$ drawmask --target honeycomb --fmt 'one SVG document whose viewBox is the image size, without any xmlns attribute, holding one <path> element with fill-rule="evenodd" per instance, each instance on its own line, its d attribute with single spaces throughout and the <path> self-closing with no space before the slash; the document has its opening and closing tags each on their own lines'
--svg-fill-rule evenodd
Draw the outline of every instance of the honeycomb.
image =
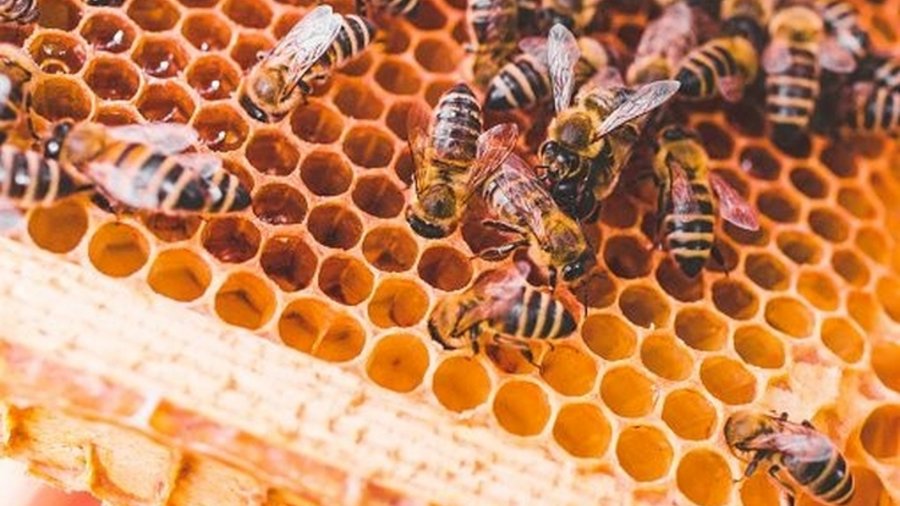
<svg viewBox="0 0 900 506">
<path fill-rule="evenodd" d="M 728 413 L 746 407 L 790 412 L 792 419 L 809 419 L 842 448 L 858 481 L 854 505 L 900 505 L 900 145 L 884 138 L 811 139 L 810 144 L 783 152 L 766 138 L 759 102 L 695 107 L 686 120 L 701 133 L 716 169 L 760 210 L 762 229 L 752 233 L 724 224 L 717 225 L 717 241 L 726 265 L 711 263 L 699 279 L 684 278 L 668 255 L 651 249 L 655 194 L 651 185 L 636 181 L 621 185 L 587 233 L 598 247 L 598 266 L 574 292 L 590 306 L 576 334 L 546 353 L 537 369 L 502 348 L 483 356 L 441 351 L 429 339 L 424 322 L 438 297 L 463 289 L 491 264 L 471 257 L 471 250 L 489 239 L 471 221 L 445 240 L 425 240 L 412 233 L 401 216 L 411 191 L 412 162 L 405 140 L 405 112 L 417 101 L 434 105 L 441 93 L 458 81 L 465 63 L 464 0 L 426 0 L 407 18 L 394 19 L 378 44 L 342 69 L 281 122 L 265 126 L 250 119 L 237 103 L 236 90 L 243 75 L 315 3 L 302 0 L 126 0 L 121 7 L 94 7 L 77 0 L 44 0 L 35 26 L 0 26 L 0 40 L 20 45 L 45 72 L 34 81 L 35 112 L 47 121 L 70 118 L 114 125 L 154 120 L 192 124 L 203 140 L 253 192 L 253 206 L 243 213 L 204 220 L 143 214 L 115 217 L 75 198 L 29 213 L 24 243 L 111 278 L 129 282 L 221 321 L 315 358 L 419 404 L 440 406 L 441 424 L 483 427 L 510 447 L 540 448 L 561 470 L 609 476 L 625 494 L 604 504 L 778 505 L 778 492 L 764 476 L 733 482 L 743 470 L 724 445 L 721 430 Z M 178 460 L 132 431 L 115 431 L 97 421 L 83 421 L 69 439 L 100 437 L 109 444 L 92 447 L 91 462 L 113 461 L 116 448 L 138 453 L 163 467 L 131 468 L 119 458 L 119 482 L 130 483 L 156 469 L 172 504 L 192 504 L 222 478 L 236 497 L 267 495 L 243 475 L 228 474 L 229 464 L 192 455 Z M 43 408 L 4 401 L 5 453 L 35 461 L 42 457 L 77 468 L 78 459 L 45 441 L 70 418 Z M 654 6 L 645 1 L 605 0 L 595 23 L 633 48 Z M 877 46 L 899 48 L 900 0 L 856 2 Z M 110 488 L 110 477 L 92 478 L 91 489 L 111 504 L 138 503 L 155 492 Z M 327 498 L 273 498 L 271 488 L 263 504 L 336 504 Z M 376 500 L 363 492 L 360 503 L 407 504 L 387 493 Z M 0 371 L 11 371 L 14 353 L 5 347 Z M 541 141 L 540 121 L 526 135 L 529 146 Z M 499 115 L 487 121 L 515 120 L 525 127 L 526 115 Z M 43 477 L 68 485 L 45 468 L 35 468 Z M 502 493 L 484 503 L 516 503 Z M 31 449 L 19 452 L 9 441 L 27 441 Z M 183 430 L 160 421 L 173 439 Z M 335 6 L 350 13 L 350 1 Z"/>
</svg>

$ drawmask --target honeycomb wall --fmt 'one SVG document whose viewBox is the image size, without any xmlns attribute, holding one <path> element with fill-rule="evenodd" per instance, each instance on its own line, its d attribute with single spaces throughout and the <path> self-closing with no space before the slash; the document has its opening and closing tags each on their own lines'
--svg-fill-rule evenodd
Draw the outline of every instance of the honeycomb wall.
<svg viewBox="0 0 900 506">
<path fill-rule="evenodd" d="M 412 164 L 405 140 L 406 109 L 418 100 L 431 104 L 464 74 L 463 2 L 426 0 L 409 19 L 396 19 L 379 42 L 279 123 L 266 126 L 252 121 L 236 103 L 236 90 L 244 72 L 310 8 L 311 2 L 255 0 L 129 0 L 120 8 L 88 7 L 78 0 L 49 0 L 35 27 L 0 27 L 0 39 L 22 45 L 46 73 L 35 81 L 35 110 L 45 119 L 90 119 L 111 125 L 151 120 L 193 124 L 203 140 L 253 192 L 253 206 L 242 214 L 206 220 L 145 215 L 114 217 L 78 199 L 30 212 L 26 241 L 114 277 L 142 280 L 148 289 L 317 358 L 351 368 L 388 390 L 413 395 L 507 435 L 545 447 L 563 464 L 614 475 L 631 484 L 636 502 L 672 497 L 681 505 L 777 505 L 776 490 L 763 478 L 731 482 L 743 469 L 722 444 L 721 428 L 729 413 L 738 408 L 791 409 L 792 419 L 809 418 L 844 448 L 860 484 L 854 505 L 895 504 L 900 498 L 898 426 L 900 419 L 900 147 L 888 139 L 814 140 L 805 151 L 782 153 L 765 138 L 761 111 L 748 104 L 691 111 L 689 121 L 704 137 L 714 167 L 760 209 L 762 227 L 756 234 L 720 225 L 716 235 L 727 265 L 710 264 L 700 279 L 685 279 L 664 252 L 650 250 L 655 194 L 649 183 L 623 184 L 589 234 L 598 245 L 598 266 L 576 292 L 590 307 L 576 335 L 546 354 L 538 370 L 505 350 L 491 350 L 490 359 L 440 351 L 429 339 L 424 323 L 437 298 L 462 289 L 491 264 L 470 258 L 471 223 L 444 241 L 426 241 L 410 232 L 401 215 L 410 194 Z M 633 46 L 653 6 L 618 0 L 605 2 L 596 23 Z M 897 47 L 900 0 L 858 4 L 878 46 Z M 525 139 L 531 145 L 541 137 L 539 121 Z M 490 122 L 513 119 L 526 128 L 524 115 L 489 118 Z M 348 13 L 350 3 L 335 6 Z"/>
</svg>

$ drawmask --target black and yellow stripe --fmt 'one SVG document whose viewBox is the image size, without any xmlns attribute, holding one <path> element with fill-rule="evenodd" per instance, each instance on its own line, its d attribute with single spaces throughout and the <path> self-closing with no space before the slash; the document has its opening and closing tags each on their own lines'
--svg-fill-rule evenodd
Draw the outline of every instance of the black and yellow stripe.
<svg viewBox="0 0 900 506">
<path fill-rule="evenodd" d="M 0 197 L 7 199 L 19 206 L 26 207 L 47 205 L 74 193 L 80 189 L 71 175 L 66 171 L 61 169 L 60 165 L 54 160 L 45 158 L 36 152 L 23 150 L 4 144 L 0 149 Z"/>
<path fill-rule="evenodd" d="M 431 134 L 431 145 L 434 155 L 432 162 L 455 167 L 463 166 L 467 167 L 476 159 L 478 138 L 482 131 L 482 113 L 480 105 L 472 90 L 465 84 L 459 83 L 447 91 L 440 99 L 435 109 L 433 126 Z"/>
<path fill-rule="evenodd" d="M 473 53 L 493 53 L 502 52 L 505 47 L 515 47 L 518 36 L 518 5 L 517 0 L 471 0 L 467 7 L 467 20 L 469 28 Z"/>
<path fill-rule="evenodd" d="M 789 47 L 791 63 L 784 71 L 777 73 L 768 73 L 766 79 L 766 111 L 768 120 L 773 124 L 777 131 L 801 131 L 807 128 L 814 111 L 820 90 L 820 68 L 818 62 L 818 46 L 814 43 L 807 44 L 793 43 Z"/>
<path fill-rule="evenodd" d="M 876 85 L 883 87 L 895 92 L 900 92 L 900 58 L 895 58 L 893 59 L 888 59 L 875 70 L 874 77 Z"/>
<path fill-rule="evenodd" d="M 532 55 L 528 54 L 519 54 L 501 68 L 499 72 L 490 82 L 486 95 L 485 108 L 493 110 L 527 109 L 536 105 L 550 96 L 551 92 L 551 85 L 549 72 L 545 65 Z"/>
<path fill-rule="evenodd" d="M 305 90 L 311 89 L 313 81 L 320 80 L 328 76 L 332 70 L 339 68 L 349 60 L 365 50 L 373 42 L 376 31 L 375 26 L 365 18 L 355 15 L 343 15 L 341 21 L 341 26 L 330 47 L 308 71 L 301 79 L 301 87 Z"/>
<path fill-rule="evenodd" d="M 870 43 L 869 36 L 862 27 L 859 20 L 859 12 L 853 4 L 846 0 L 819 0 L 820 11 L 828 31 L 835 34 L 840 45 L 851 52 L 858 59 L 866 58 Z"/>
<path fill-rule="evenodd" d="M 553 339 L 567 336 L 575 331 L 576 325 L 573 315 L 564 307 L 562 303 L 549 293 L 530 286 L 525 286 L 519 290 L 510 309 L 502 320 L 491 321 L 491 327 L 498 332 L 509 335 L 527 339 Z"/>
<path fill-rule="evenodd" d="M 0 4 L 0 21 L 5 22 L 15 22 L 21 24 L 25 24 L 30 23 L 36 19 L 39 13 L 37 0 L 3 0 Z"/>
<path fill-rule="evenodd" d="M 854 481 L 844 457 L 832 445 L 828 456 L 822 459 L 812 460 L 804 456 L 800 458 L 788 453 L 782 454 L 780 460 L 783 467 L 790 475 L 792 479 L 804 489 L 811 496 L 827 504 L 840 505 L 848 503 L 852 498 L 854 491 Z"/>
<path fill-rule="evenodd" d="M 703 268 L 712 251 L 715 239 L 714 232 L 715 214 L 710 189 L 706 183 L 695 179 L 692 172 L 687 172 L 697 205 L 697 212 L 687 213 L 677 213 L 670 209 L 663 221 L 664 241 L 676 262 L 685 274 L 692 277 L 696 276 Z"/>
<path fill-rule="evenodd" d="M 691 51 L 685 58 L 676 73 L 675 80 L 680 82 L 679 94 L 686 98 L 699 99 L 711 98 L 717 93 L 718 87 L 717 83 L 719 78 L 738 74 L 739 70 L 738 64 L 728 47 L 729 39 L 723 38 L 718 38 L 709 41 L 705 44 Z"/>
<path fill-rule="evenodd" d="M 861 99 L 849 121 L 851 128 L 861 131 L 876 133 L 900 134 L 900 89 L 894 90 L 884 87 L 874 87 L 869 95 Z"/>
</svg>

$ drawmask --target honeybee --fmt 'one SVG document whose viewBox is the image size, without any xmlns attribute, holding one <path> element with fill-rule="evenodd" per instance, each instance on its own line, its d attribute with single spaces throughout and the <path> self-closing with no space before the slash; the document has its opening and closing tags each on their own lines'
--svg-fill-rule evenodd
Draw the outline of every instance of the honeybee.
<svg viewBox="0 0 900 506">
<path fill-rule="evenodd" d="M 33 22 L 39 15 L 37 0 L 2 0 L 2 4 L 0 4 L 0 21 L 5 22 L 14 22 L 20 24 L 27 24 Z"/>
<path fill-rule="evenodd" d="M 713 39 L 694 49 L 684 58 L 675 74 L 675 79 L 681 83 L 680 95 L 685 98 L 702 100 L 712 98 L 719 94 L 728 102 L 738 102 L 743 96 L 744 88 L 755 79 L 758 70 L 759 62 L 757 50 L 750 41 L 742 36 L 721 36 Z"/>
<path fill-rule="evenodd" d="M 380 15 L 384 13 L 391 15 L 405 15 L 413 11 L 419 4 L 420 0 L 357 0 L 357 11 L 363 16 L 367 18 Z"/>
<path fill-rule="evenodd" d="M 592 216 L 596 211 L 598 203 L 612 192 L 644 125 L 646 114 L 668 101 L 678 91 L 679 83 L 671 80 L 654 82 L 637 88 L 626 87 L 615 69 L 608 68 L 598 73 L 582 87 L 573 105 L 572 100 L 575 79 L 574 67 L 580 56 L 579 46 L 571 32 L 561 25 L 555 25 L 550 32 L 548 40 L 548 58 L 556 115 L 549 125 L 548 138 L 541 146 L 539 153 L 545 173 L 542 177 L 550 184 L 552 198 L 566 214 L 580 219 Z"/>
<path fill-rule="evenodd" d="M 247 208 L 251 202 L 250 195 L 237 178 L 224 171 L 220 157 L 207 153 L 180 153 L 198 142 L 197 133 L 190 126 L 164 123 L 112 127 L 86 122 L 75 124 L 63 122 L 54 127 L 53 135 L 44 143 L 44 155 L 59 162 L 63 169 L 75 174 L 80 174 L 94 185 L 96 191 L 115 206 L 121 205 L 133 209 L 154 211 L 166 214 L 193 213 L 218 213 L 238 211 Z"/>
<path fill-rule="evenodd" d="M 29 83 L 39 71 L 28 56 L 19 47 L 5 43 L 0 45 L 0 142 L 5 141 L 7 134 L 26 124 L 34 135 L 34 128 L 31 122 L 31 118 L 27 111 L 30 102 Z"/>
<path fill-rule="evenodd" d="M 340 20 L 339 30 L 327 50 L 299 80 L 298 85 L 304 97 L 311 93 L 314 83 L 326 80 L 331 75 L 332 71 L 340 67 L 361 53 L 371 45 L 374 40 L 376 32 L 375 25 L 367 19 L 356 15 L 336 15 Z"/>
<path fill-rule="evenodd" d="M 488 332 L 492 332 L 491 339 L 494 344 L 511 346 L 518 349 L 531 361 L 530 343 L 564 338 L 572 334 L 577 326 L 575 318 L 562 302 L 547 289 L 542 289 L 529 285 L 526 280 L 527 264 L 523 262 L 501 269 L 489 270 L 481 274 L 468 289 L 461 293 L 447 295 L 437 303 L 428 320 L 428 329 L 432 338 L 448 350 L 470 348 L 475 354 L 479 353 L 480 346 L 479 337 Z"/>
<path fill-rule="evenodd" d="M 853 54 L 857 61 L 861 61 L 867 57 L 871 45 L 869 35 L 861 26 L 858 11 L 852 3 L 846 0 L 816 0 L 815 4 L 824 21 L 826 30 L 834 36 L 838 45 Z"/>
<path fill-rule="evenodd" d="M 718 212 L 724 219 L 741 228 L 753 231 L 760 229 L 756 211 L 723 178 L 709 171 L 707 154 L 699 137 L 695 132 L 684 127 L 674 125 L 663 128 L 658 135 L 658 149 L 654 161 L 654 175 L 660 187 L 657 211 L 657 232 L 684 274 L 691 277 L 697 276 L 711 254 L 719 263 L 725 265 L 714 243 L 714 229 L 716 210 L 712 201 L 713 191 L 718 197 Z"/>
<path fill-rule="evenodd" d="M 900 89 L 896 90 L 870 82 L 865 83 L 856 83 L 853 87 L 853 98 L 854 106 L 848 118 L 848 123 L 851 128 L 857 131 L 873 133 L 885 133 L 889 135 L 900 135 Z"/>
<path fill-rule="evenodd" d="M 415 168 L 414 175 L 415 197 L 406 211 L 406 219 L 415 232 L 426 238 L 438 238 L 447 236 L 456 229 L 464 208 L 463 203 L 466 198 L 466 184 L 471 174 L 479 166 L 491 166 L 500 163 L 515 145 L 518 132 L 514 125 L 500 125 L 482 133 L 482 113 L 477 98 L 466 84 L 460 83 L 443 94 L 432 115 L 423 107 L 415 107 L 409 110 L 408 127 L 408 138 Z"/>
<path fill-rule="evenodd" d="M 601 0 L 548 0 L 547 4 L 542 8 L 546 16 L 555 23 L 561 24 L 575 31 L 580 33 L 590 25 L 594 18 Z"/>
<path fill-rule="evenodd" d="M 892 59 L 886 59 L 878 66 L 874 72 L 874 77 L 876 85 L 880 87 L 886 88 L 895 92 L 900 92 L 900 58 L 894 58 Z"/>
<path fill-rule="evenodd" d="M 498 71 L 501 63 L 505 61 L 515 50 L 519 36 L 518 29 L 518 7 L 517 0 L 470 0 L 467 5 L 466 17 L 470 41 L 467 47 L 468 51 L 474 54 L 473 71 L 475 83 L 482 89 Z"/>
<path fill-rule="evenodd" d="M 738 411 L 730 416 L 725 424 L 724 433 L 727 444 L 735 456 L 748 463 L 744 476 L 749 477 L 762 465 L 770 476 L 787 494 L 789 503 L 793 505 L 795 496 L 801 491 L 823 503 L 835 505 L 847 504 L 854 495 L 854 480 L 846 461 L 834 443 L 815 429 L 807 420 L 799 424 L 788 421 L 786 412 L 779 417 L 750 411 Z"/>
<path fill-rule="evenodd" d="M 646 26 L 636 51 L 634 60 L 627 71 L 627 82 L 632 85 L 648 83 L 673 77 L 678 65 L 698 42 L 694 28 L 694 14 L 686 2 L 680 1 L 667 7 L 659 18 L 655 19 Z"/>
</svg>

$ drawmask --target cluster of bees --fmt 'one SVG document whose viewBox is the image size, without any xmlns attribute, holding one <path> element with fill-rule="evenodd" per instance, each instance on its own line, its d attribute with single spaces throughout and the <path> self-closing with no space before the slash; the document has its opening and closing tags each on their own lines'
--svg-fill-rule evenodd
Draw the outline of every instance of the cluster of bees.
<svg viewBox="0 0 900 506">
<path fill-rule="evenodd" d="M 426 239 L 447 237 L 458 227 L 472 199 L 481 199 L 489 213 L 481 223 L 507 237 L 506 243 L 474 253 L 487 261 L 500 261 L 522 247 L 531 251 L 533 263 L 517 262 L 481 274 L 467 290 L 439 299 L 427 322 L 432 338 L 446 348 L 480 350 L 482 339 L 519 350 L 532 363 L 531 344 L 570 336 L 577 327 L 576 311 L 559 294 L 588 275 L 597 257 L 581 226 L 596 219 L 602 203 L 616 187 L 634 148 L 653 145 L 652 175 L 658 187 L 657 245 L 665 246 L 685 275 L 697 277 L 710 256 L 722 263 L 714 242 L 715 215 L 749 231 L 759 229 L 756 211 L 724 179 L 709 171 L 707 154 L 698 134 L 672 120 L 667 109 L 690 101 L 716 99 L 737 103 L 765 70 L 766 112 L 774 142 L 788 145 L 812 129 L 824 73 L 846 76 L 849 109 L 830 120 L 859 131 L 900 133 L 900 59 L 873 49 L 853 7 L 844 0 L 724 0 L 714 3 L 665 2 L 660 15 L 649 24 L 633 56 L 619 44 L 589 33 L 598 4 L 576 0 L 470 0 L 467 9 L 474 89 L 463 82 L 446 91 L 432 110 L 420 105 L 409 111 L 408 140 L 415 167 L 413 197 L 405 212 L 410 228 Z M 113 127 L 64 121 L 40 129 L 32 120 L 29 87 L 38 70 L 17 47 L 3 45 L 0 49 L 0 131 L 33 139 L 28 149 L 5 142 L 0 147 L 0 193 L 5 208 L 19 209 L 45 205 L 78 192 L 92 192 L 116 211 L 139 210 L 170 214 L 234 212 L 250 206 L 250 194 L 215 155 L 197 150 L 198 135 L 191 127 L 169 123 Z M 358 4 L 359 15 L 340 15 L 324 4 L 309 11 L 245 76 L 238 91 L 240 104 L 252 119 L 264 123 L 276 121 L 302 105 L 319 81 L 374 43 L 379 26 L 416 9 L 419 0 L 365 0 Z M 830 504 L 848 503 L 855 487 L 846 462 L 832 442 L 806 422 L 792 423 L 786 417 L 743 411 L 729 417 L 724 435 L 735 455 L 747 461 L 747 477 L 763 466 L 791 500 L 800 490 Z M 552 102 L 553 114 L 545 140 L 533 156 L 516 154 L 520 133 L 513 122 L 485 128 L 484 111 L 543 108 Z M 3 0 L 0 15 L 6 22 L 31 23 L 38 14 L 35 0 Z M 545 267 L 548 286 L 537 287 L 527 282 L 531 264 Z"/>
</svg>

